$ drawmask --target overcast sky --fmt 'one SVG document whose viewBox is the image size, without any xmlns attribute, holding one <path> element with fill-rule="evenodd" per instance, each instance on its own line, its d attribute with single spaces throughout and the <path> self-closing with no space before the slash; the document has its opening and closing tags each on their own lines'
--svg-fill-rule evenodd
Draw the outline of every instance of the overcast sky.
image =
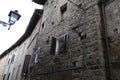
<svg viewBox="0 0 120 80">
<path fill-rule="evenodd" d="M 42 6 L 37 4 L 33 2 L 31 1 L 33 0 L 0 0 L 0 11 L 1 9 L 0 14 L 0 20 L 7 22 L 9 18 L 8 15 L 11 10 L 14 11 L 14 10 L 18 10 L 18 11 L 21 15 L 21 16 L 20 20 L 16 22 L 13 26 L 12 25 L 10 30 L 8 30 L 8 25 L 7 27 L 3 27 L 0 23 L 0 54 L 2 53 L 11 46 L 22 36 L 25 31 L 28 24 L 30 20 L 30 17 L 31 19 L 33 13 L 36 8 L 39 9 L 43 8 L 42 7 Z"/>
</svg>

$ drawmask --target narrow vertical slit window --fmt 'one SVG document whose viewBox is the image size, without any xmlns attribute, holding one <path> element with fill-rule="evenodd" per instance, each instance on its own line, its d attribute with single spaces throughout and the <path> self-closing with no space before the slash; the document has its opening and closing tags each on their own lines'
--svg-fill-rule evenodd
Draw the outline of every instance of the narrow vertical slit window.
<svg viewBox="0 0 120 80">
<path fill-rule="evenodd" d="M 6 74 L 5 75 L 4 73 L 3 78 L 2 80 L 5 80 Z"/>
<path fill-rule="evenodd" d="M 83 40 L 87 38 L 87 36 L 85 32 L 80 32 L 81 33 L 78 33 L 79 38 L 80 36 L 80 40 Z"/>
<path fill-rule="evenodd" d="M 55 55 L 56 43 L 56 38 L 52 37 L 51 44 L 50 53 L 51 55 Z"/>
<path fill-rule="evenodd" d="M 26 54 L 25 59 L 23 67 L 22 74 L 24 76 L 26 76 L 29 68 L 30 58 L 31 60 L 31 55 L 27 55 Z"/>
<path fill-rule="evenodd" d="M 9 80 L 10 76 L 10 74 L 9 72 L 7 79 L 8 80 Z"/>
<path fill-rule="evenodd" d="M 15 55 L 13 55 L 11 61 L 11 65 L 14 61 L 15 57 Z"/>
<path fill-rule="evenodd" d="M 42 24 L 42 30 L 44 27 L 44 21 Z"/>
<path fill-rule="evenodd" d="M 65 4 L 60 8 L 61 14 L 61 20 L 64 20 L 67 16 L 67 3 Z"/>
</svg>

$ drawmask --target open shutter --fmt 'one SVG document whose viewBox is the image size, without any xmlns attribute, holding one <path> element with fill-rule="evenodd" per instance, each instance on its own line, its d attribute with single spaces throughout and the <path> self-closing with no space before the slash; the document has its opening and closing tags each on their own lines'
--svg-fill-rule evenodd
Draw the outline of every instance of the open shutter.
<svg viewBox="0 0 120 80">
<path fill-rule="evenodd" d="M 51 55 L 55 55 L 56 43 L 56 38 L 52 37 L 51 44 L 50 53 Z"/>
<path fill-rule="evenodd" d="M 29 64 L 31 56 L 32 55 L 27 55 L 26 54 L 25 59 L 23 67 L 22 74 L 24 76 L 26 76 L 27 72 L 28 72 Z"/>
</svg>

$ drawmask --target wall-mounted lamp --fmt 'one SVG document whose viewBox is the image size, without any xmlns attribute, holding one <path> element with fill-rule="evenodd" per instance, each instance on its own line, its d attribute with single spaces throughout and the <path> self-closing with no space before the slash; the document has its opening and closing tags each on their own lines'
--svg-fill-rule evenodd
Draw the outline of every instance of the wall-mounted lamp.
<svg viewBox="0 0 120 80">
<path fill-rule="evenodd" d="M 9 18 L 8 23 L 5 22 L 0 20 L 0 24 L 2 24 L 5 28 L 8 24 L 9 26 L 8 31 L 10 29 L 11 25 L 14 25 L 16 21 L 20 19 L 21 15 L 19 14 L 17 10 L 14 11 L 10 11 L 9 15 L 8 13 Z"/>
</svg>

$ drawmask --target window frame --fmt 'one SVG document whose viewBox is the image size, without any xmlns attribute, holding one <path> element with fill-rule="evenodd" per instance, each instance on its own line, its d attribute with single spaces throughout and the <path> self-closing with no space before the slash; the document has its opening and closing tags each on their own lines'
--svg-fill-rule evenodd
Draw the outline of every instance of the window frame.
<svg viewBox="0 0 120 80">
<path fill-rule="evenodd" d="M 67 32 L 57 38 L 56 41 L 56 47 L 55 52 L 55 56 L 59 56 L 59 55 L 64 53 L 68 51 L 67 50 L 66 47 L 67 49 L 68 39 L 68 33 Z M 60 44 L 59 46 L 60 42 L 60 41 L 63 37 L 64 41 L 63 49 L 64 49 L 61 53 L 60 50 Z"/>
</svg>

